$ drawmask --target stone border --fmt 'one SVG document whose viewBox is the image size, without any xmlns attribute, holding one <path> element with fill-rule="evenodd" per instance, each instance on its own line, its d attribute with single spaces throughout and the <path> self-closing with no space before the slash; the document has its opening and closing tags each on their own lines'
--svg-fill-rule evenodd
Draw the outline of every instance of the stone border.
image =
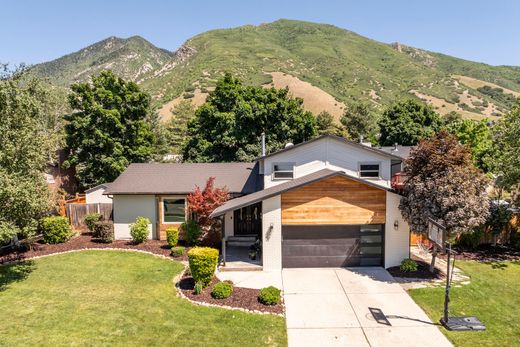
<svg viewBox="0 0 520 347">
<path fill-rule="evenodd" d="M 265 312 L 256 310 L 252 310 L 238 307 L 234 307 L 225 305 L 221 305 L 204 302 L 196 301 L 186 297 L 182 291 L 179 286 L 181 278 L 184 276 L 186 268 L 185 266 L 185 270 L 178 275 L 174 277 L 173 281 L 176 288 L 177 296 L 188 301 L 189 302 L 196 305 L 208 307 L 223 308 L 223 309 L 239 311 L 247 313 L 266 315 L 271 315 L 281 317 L 285 317 L 285 314 L 274 313 L 270 312 Z M 281 304 L 285 313 L 285 306 L 282 299 Z"/>
</svg>

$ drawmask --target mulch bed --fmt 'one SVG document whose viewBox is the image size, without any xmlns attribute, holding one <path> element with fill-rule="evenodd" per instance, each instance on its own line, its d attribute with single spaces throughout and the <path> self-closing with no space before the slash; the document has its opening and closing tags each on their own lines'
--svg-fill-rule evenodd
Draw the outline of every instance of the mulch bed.
<svg viewBox="0 0 520 347">
<path fill-rule="evenodd" d="M 482 245 L 475 249 L 466 249 L 458 247 L 454 247 L 455 259 L 460 260 L 473 260 L 481 262 L 515 261 L 520 261 L 520 252 L 513 248 L 501 245 L 494 246 L 490 245 Z M 438 256 L 443 259 L 447 259 L 447 254 L 439 254 Z"/>
<path fill-rule="evenodd" d="M 271 306 L 261 304 L 257 299 L 260 292 L 260 289 L 254 289 L 238 287 L 234 287 L 232 295 L 225 299 L 214 299 L 211 295 L 212 288 L 216 283 L 220 282 L 218 278 L 214 278 L 209 286 L 203 290 L 201 294 L 197 295 L 193 293 L 195 282 L 193 278 L 189 276 L 184 276 L 179 283 L 179 288 L 185 296 L 194 301 L 207 303 L 216 305 L 227 306 L 278 314 L 283 314 L 284 310 L 283 306 L 281 303 Z"/>
<path fill-rule="evenodd" d="M 429 270 L 429 264 L 419 260 L 414 259 L 418 265 L 418 270 L 415 272 L 405 272 L 401 271 L 399 266 L 395 266 L 387 269 L 390 274 L 395 277 L 408 278 L 416 278 L 428 280 L 437 279 L 441 279 L 445 276 L 436 268 L 433 274 Z"/>
<path fill-rule="evenodd" d="M 145 251 L 160 255 L 166 256 L 179 261 L 187 260 L 187 255 L 185 254 L 181 257 L 172 258 L 170 254 L 170 248 L 165 241 L 155 240 L 148 240 L 141 244 L 136 245 L 127 240 L 117 240 L 111 243 L 104 243 L 92 237 L 91 233 L 87 233 L 74 237 L 66 243 L 48 245 L 38 242 L 33 245 L 33 249 L 29 250 L 13 250 L 0 254 L 0 264 L 7 262 L 29 259 L 35 257 L 74 250 L 89 249 L 102 249 L 106 248 L 133 249 Z"/>
</svg>

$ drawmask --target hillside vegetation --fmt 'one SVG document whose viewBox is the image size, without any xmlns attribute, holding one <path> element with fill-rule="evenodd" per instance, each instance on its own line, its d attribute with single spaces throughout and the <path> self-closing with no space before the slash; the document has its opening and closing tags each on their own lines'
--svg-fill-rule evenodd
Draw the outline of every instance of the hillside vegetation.
<svg viewBox="0 0 520 347">
<path fill-rule="evenodd" d="M 172 53 L 154 46 L 138 36 L 127 39 L 110 38 L 56 60 L 35 66 L 34 71 L 64 87 L 74 81 L 85 80 L 90 75 L 104 69 L 111 69 L 124 78 L 135 80 L 153 95 L 155 105 L 161 108 L 162 117 L 169 118 L 171 108 L 185 98 L 197 104 L 204 102 L 207 92 L 213 89 L 218 78 L 227 70 L 240 77 L 246 84 L 282 87 L 287 84 L 294 96 L 306 96 L 306 107 L 315 113 L 324 109 L 338 117 L 345 104 L 354 99 L 373 103 L 376 107 L 385 106 L 398 99 L 414 97 L 428 101 L 441 114 L 456 111 L 469 118 L 492 118 L 503 113 L 509 106 L 510 98 L 478 88 L 486 85 L 501 89 L 504 94 L 517 96 L 520 89 L 520 67 L 494 66 L 464 60 L 399 44 L 386 44 L 369 39 L 352 32 L 330 25 L 288 20 L 279 20 L 275 22 L 257 26 L 249 25 L 236 28 L 208 31 L 189 39 L 181 48 Z M 311 88 L 320 88 L 322 93 L 313 93 Z"/>
</svg>

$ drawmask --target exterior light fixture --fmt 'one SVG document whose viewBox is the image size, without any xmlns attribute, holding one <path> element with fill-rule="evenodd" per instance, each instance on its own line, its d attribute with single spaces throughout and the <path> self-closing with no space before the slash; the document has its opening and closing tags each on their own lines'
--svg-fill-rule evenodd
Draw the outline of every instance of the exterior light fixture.
<svg viewBox="0 0 520 347">
<path fill-rule="evenodd" d="M 399 224 L 398 220 L 395 220 L 394 223 L 394 229 L 397 230 L 398 230 Z"/>
</svg>

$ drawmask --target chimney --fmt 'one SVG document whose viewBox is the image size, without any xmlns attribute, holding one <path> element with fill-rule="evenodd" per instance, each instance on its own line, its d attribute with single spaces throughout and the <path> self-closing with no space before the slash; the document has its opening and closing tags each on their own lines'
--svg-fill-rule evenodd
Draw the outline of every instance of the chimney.
<svg viewBox="0 0 520 347">
<path fill-rule="evenodd" d="M 393 152 L 397 152 L 398 150 L 398 143 L 396 143 L 398 142 L 394 143 L 394 148 L 392 150 Z"/>
<path fill-rule="evenodd" d="M 262 132 L 261 135 L 261 143 L 262 157 L 266 155 L 265 138 L 265 132 Z"/>
</svg>

